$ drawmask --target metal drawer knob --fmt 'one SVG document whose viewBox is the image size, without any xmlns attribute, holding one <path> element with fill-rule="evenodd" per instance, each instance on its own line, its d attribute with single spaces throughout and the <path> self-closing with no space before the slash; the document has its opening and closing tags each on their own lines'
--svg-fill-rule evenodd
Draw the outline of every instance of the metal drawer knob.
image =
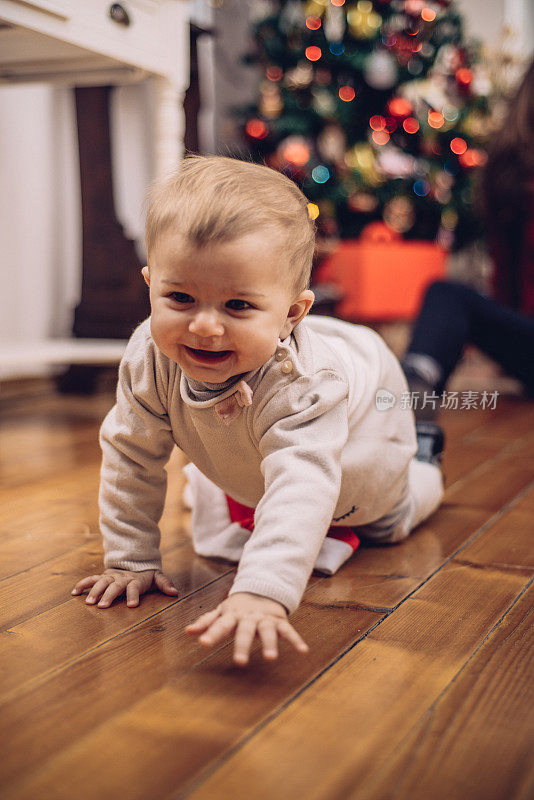
<svg viewBox="0 0 534 800">
<path fill-rule="evenodd" d="M 126 27 L 130 26 L 130 18 L 125 8 L 119 3 L 113 3 L 109 9 L 109 15 L 112 20 L 117 23 Z"/>
</svg>

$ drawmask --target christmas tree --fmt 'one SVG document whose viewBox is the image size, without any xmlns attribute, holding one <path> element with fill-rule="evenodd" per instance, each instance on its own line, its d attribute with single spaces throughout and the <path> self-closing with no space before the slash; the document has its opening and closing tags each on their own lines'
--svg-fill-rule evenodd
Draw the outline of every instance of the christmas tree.
<svg viewBox="0 0 534 800">
<path fill-rule="evenodd" d="M 489 84 L 475 44 L 466 41 L 460 14 L 450 0 L 306 0 L 255 0 L 253 38 L 256 50 L 245 59 L 262 66 L 258 105 L 239 109 L 250 155 L 287 174 L 298 183 L 310 201 L 310 211 L 321 235 L 355 239 L 369 223 L 378 220 L 397 236 L 432 241 L 457 249 L 471 242 L 481 234 L 474 196 L 477 170 L 487 159 L 484 147 L 490 129 Z"/>
</svg>

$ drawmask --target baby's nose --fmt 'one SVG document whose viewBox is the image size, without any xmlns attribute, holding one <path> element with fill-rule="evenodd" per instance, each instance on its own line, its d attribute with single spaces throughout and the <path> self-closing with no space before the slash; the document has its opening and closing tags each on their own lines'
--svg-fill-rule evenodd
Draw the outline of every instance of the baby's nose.
<svg viewBox="0 0 534 800">
<path fill-rule="evenodd" d="M 197 312 L 190 323 L 189 328 L 190 332 L 200 337 L 205 338 L 213 336 L 221 336 L 224 332 L 224 327 L 217 313 L 208 310 Z"/>
</svg>

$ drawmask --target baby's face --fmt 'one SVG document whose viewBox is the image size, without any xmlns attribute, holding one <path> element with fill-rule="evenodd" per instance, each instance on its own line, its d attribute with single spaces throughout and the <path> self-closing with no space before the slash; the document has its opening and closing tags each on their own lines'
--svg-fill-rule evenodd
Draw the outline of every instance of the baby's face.
<svg viewBox="0 0 534 800">
<path fill-rule="evenodd" d="M 280 236 L 271 232 L 250 234 L 234 241 L 193 248 L 179 234 L 167 233 L 162 235 L 151 256 L 149 268 L 144 267 L 143 274 L 150 287 L 152 337 L 160 350 L 180 366 L 189 377 L 196 380 L 217 383 L 258 368 L 274 355 L 279 338 L 284 340 L 313 303 L 313 294 L 308 290 L 295 296 L 290 280 L 279 266 L 283 256 Z"/>
</svg>

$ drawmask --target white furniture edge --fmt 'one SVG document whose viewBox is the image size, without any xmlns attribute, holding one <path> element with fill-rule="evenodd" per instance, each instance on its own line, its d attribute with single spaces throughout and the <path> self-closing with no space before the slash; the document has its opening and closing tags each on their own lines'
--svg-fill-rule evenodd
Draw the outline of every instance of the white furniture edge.
<svg viewBox="0 0 534 800">
<path fill-rule="evenodd" d="M 73 339 L 51 339 L 29 342 L 14 342 L 10 344 L 3 343 L 0 347 L 0 370 L 9 369 L 10 376 L 14 375 L 14 370 L 18 367 L 24 368 L 28 365 L 96 364 L 100 365 L 117 364 L 121 359 L 127 344 L 127 340 Z"/>
</svg>

